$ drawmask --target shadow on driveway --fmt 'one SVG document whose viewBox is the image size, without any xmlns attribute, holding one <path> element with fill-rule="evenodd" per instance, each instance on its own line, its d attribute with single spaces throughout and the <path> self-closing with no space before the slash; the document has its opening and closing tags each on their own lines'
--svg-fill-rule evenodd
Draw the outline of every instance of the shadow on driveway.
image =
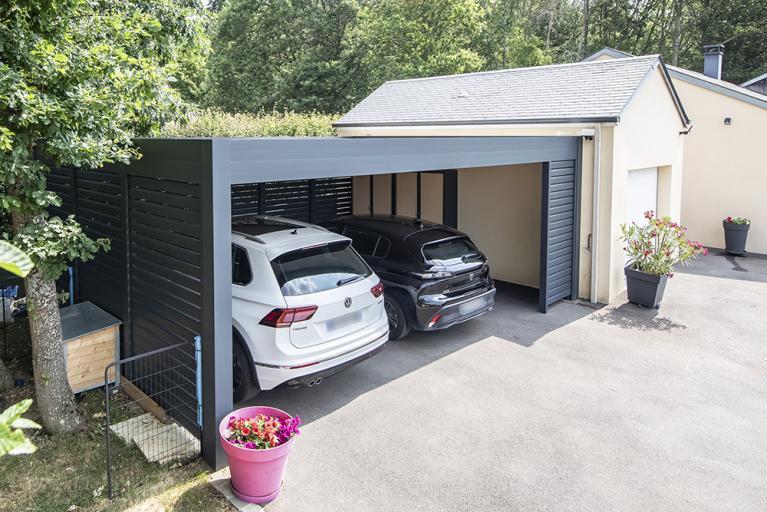
<svg viewBox="0 0 767 512">
<path fill-rule="evenodd" d="M 748 254 L 744 256 L 734 256 L 720 249 L 710 249 L 708 256 L 698 258 L 686 266 L 678 269 L 679 273 L 693 274 L 712 277 L 767 283 L 767 256 L 758 254 Z"/>
<path fill-rule="evenodd" d="M 644 308 L 627 302 L 617 307 L 609 307 L 591 317 L 594 321 L 618 327 L 622 329 L 645 331 L 656 331 L 663 332 L 683 329 L 687 329 L 687 326 L 659 314 L 659 309 L 654 309 Z"/>
<path fill-rule="evenodd" d="M 536 341 L 550 332 L 593 313 L 594 308 L 566 301 L 552 305 L 546 315 L 538 312 L 538 290 L 531 288 L 496 281 L 497 290 L 496 305 L 493 311 L 479 318 L 442 331 L 426 332 L 414 332 L 399 341 L 390 342 L 385 350 L 372 358 L 326 380 L 319 386 L 312 388 L 278 389 L 261 393 L 253 399 L 237 406 L 258 404 L 282 408 L 300 416 L 305 424 L 331 413 L 366 393 L 491 336 L 496 336 L 525 347 L 531 347 Z"/>
</svg>

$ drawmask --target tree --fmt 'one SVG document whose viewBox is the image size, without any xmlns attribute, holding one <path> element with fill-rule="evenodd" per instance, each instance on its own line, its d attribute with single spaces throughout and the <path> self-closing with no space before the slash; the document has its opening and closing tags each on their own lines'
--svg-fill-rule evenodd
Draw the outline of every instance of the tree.
<svg viewBox="0 0 767 512">
<path fill-rule="evenodd" d="M 210 92 L 209 105 L 229 111 L 247 111 L 251 112 L 281 110 L 336 112 L 348 109 L 358 98 L 352 94 L 358 80 L 358 59 L 348 51 L 346 33 L 356 19 L 358 6 L 355 0 L 227 0 L 214 26 L 212 38 L 213 51 L 209 68 Z"/>
<path fill-rule="evenodd" d="M 696 14 L 697 28 L 701 37 L 696 41 L 698 45 L 709 44 L 725 44 L 726 48 L 723 63 L 723 74 L 725 79 L 735 83 L 741 83 L 762 73 L 767 72 L 767 3 L 763 0 L 732 0 L 725 2 L 715 2 L 711 0 L 701 0 Z M 684 64 L 693 65 L 695 70 L 702 68 L 702 58 L 699 50 L 694 61 L 689 60 Z"/>
<path fill-rule="evenodd" d="M 476 0 L 421 0 L 417 1 L 381 0 L 366 5 L 359 13 L 359 21 L 351 35 L 354 49 L 361 56 L 367 82 L 367 89 L 373 89 L 387 80 L 471 72 L 481 70 L 485 63 L 478 50 L 484 22 L 484 11 Z"/>
<path fill-rule="evenodd" d="M 107 240 L 89 240 L 74 218 L 49 217 L 47 207 L 60 204 L 59 198 L 45 187 L 50 166 L 71 166 L 98 169 L 106 162 L 127 162 L 139 154 L 131 145 L 132 136 L 154 133 L 164 122 L 181 114 L 181 103 L 171 74 L 180 52 L 201 34 L 199 18 L 188 15 L 204 8 L 195 0 L 52 0 L 37 2 L 7 0 L 0 11 L 0 209 L 11 217 L 13 243 L 29 254 L 36 267 L 24 279 L 28 306 L 36 396 L 44 427 L 53 433 L 77 430 L 82 424 L 67 380 L 55 281 L 72 259 L 87 260 L 109 245 Z"/>
<path fill-rule="evenodd" d="M 483 69 L 493 70 L 532 66 L 551 63 L 552 59 L 549 51 L 554 30 L 556 4 L 543 3 L 539 5 L 527 4 L 528 12 L 521 8 L 519 0 L 486 0 L 483 6 L 484 18 L 479 51 L 484 61 Z M 536 34 L 540 21 L 545 19 L 543 31 L 545 40 Z"/>
</svg>

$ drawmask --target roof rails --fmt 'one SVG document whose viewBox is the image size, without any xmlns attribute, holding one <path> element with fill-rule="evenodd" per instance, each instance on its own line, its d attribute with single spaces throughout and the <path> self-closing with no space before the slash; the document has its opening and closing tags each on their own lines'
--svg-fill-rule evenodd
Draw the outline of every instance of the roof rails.
<svg viewBox="0 0 767 512">
<path fill-rule="evenodd" d="M 262 245 L 265 245 L 266 243 L 264 240 L 257 236 L 234 230 L 233 229 L 232 233 L 243 237 L 249 240 L 253 241 Z"/>
<path fill-rule="evenodd" d="M 321 226 L 303 221 L 277 216 L 273 216 L 256 214 L 244 214 L 242 215 L 238 215 L 232 216 L 232 220 L 239 219 L 255 219 L 266 220 L 274 222 L 280 222 L 290 226 L 309 228 L 313 228 L 328 232 L 329 230 Z"/>
</svg>

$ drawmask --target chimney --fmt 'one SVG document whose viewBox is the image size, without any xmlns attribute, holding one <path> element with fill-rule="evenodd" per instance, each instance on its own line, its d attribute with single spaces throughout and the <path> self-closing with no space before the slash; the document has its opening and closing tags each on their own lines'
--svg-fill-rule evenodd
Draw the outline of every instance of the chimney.
<svg viewBox="0 0 767 512">
<path fill-rule="evenodd" d="M 704 74 L 712 78 L 721 79 L 722 62 L 724 51 L 724 45 L 720 44 L 715 45 L 703 45 L 704 63 Z"/>
</svg>

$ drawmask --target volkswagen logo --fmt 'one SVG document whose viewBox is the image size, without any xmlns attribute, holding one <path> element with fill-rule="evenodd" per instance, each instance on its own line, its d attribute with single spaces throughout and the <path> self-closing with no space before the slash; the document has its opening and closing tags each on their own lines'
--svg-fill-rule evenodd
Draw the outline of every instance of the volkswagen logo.
<svg viewBox="0 0 767 512">
<path fill-rule="evenodd" d="M 352 304 L 352 300 L 351 297 L 346 297 L 344 300 L 344 304 L 346 308 L 350 308 Z"/>
</svg>

